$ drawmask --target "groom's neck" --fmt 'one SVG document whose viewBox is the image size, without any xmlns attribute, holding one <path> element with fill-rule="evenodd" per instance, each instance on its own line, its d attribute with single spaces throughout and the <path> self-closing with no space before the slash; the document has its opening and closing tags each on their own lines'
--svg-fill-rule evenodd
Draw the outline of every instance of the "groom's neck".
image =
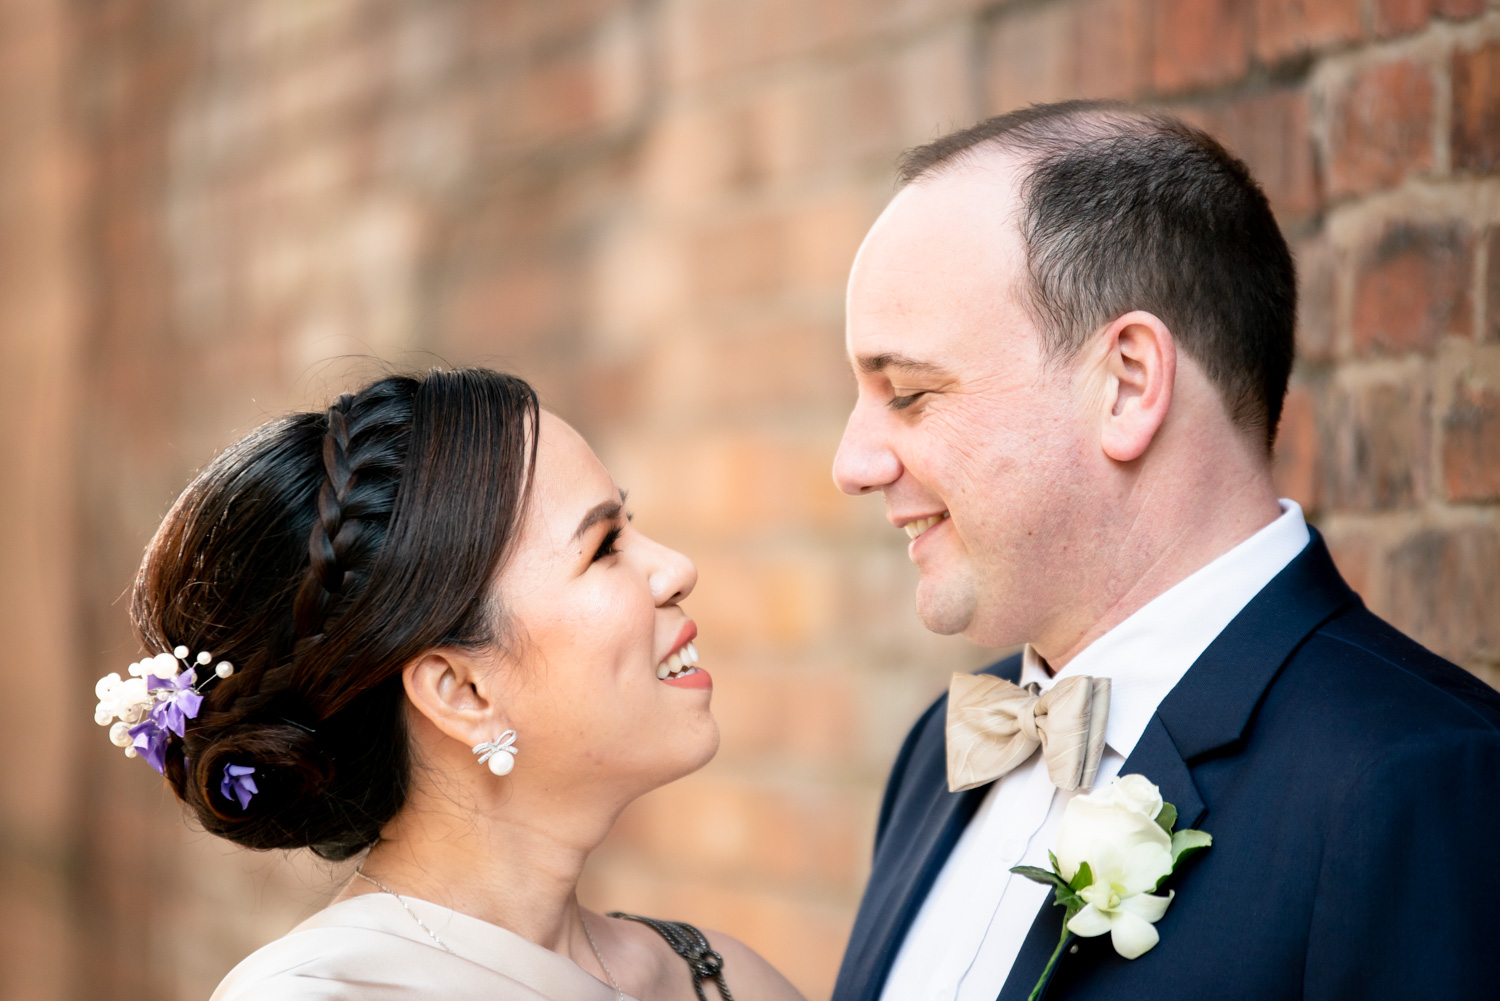
<svg viewBox="0 0 1500 1001">
<path fill-rule="evenodd" d="M 1241 441 L 1204 441 L 1200 433 L 1169 441 L 1158 462 L 1129 473 L 1119 492 L 1119 503 L 1108 506 L 1107 520 L 1089 535 L 1092 544 L 1072 576 L 1078 585 L 1059 588 L 1056 610 L 1030 640 L 1054 671 L 1062 668 L 1087 647 L 1158 596 L 1270 524 L 1281 514 L 1268 463 Z M 1244 449 L 1238 461 L 1225 461 L 1225 450 Z"/>
</svg>

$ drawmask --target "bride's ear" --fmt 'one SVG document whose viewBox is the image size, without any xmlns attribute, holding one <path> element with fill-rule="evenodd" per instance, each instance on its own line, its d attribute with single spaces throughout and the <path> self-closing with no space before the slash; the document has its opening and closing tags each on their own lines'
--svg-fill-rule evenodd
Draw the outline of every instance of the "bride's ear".
<svg viewBox="0 0 1500 1001">
<path fill-rule="evenodd" d="M 404 688 L 410 703 L 442 733 L 467 745 L 493 739 L 495 734 L 509 727 L 494 693 L 495 675 L 501 668 L 496 654 L 491 651 L 474 652 L 453 648 L 438 648 L 425 653 L 405 666 L 402 676 Z"/>
</svg>

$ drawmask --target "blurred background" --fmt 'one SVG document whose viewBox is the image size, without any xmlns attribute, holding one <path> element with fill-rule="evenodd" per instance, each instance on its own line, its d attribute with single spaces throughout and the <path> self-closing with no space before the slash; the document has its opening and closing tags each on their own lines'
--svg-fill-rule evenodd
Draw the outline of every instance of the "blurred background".
<svg viewBox="0 0 1500 1001">
<path fill-rule="evenodd" d="M 136 658 L 124 600 L 145 541 L 191 473 L 238 435 L 286 408 L 317 407 L 376 368 L 483 362 L 522 374 L 593 442 L 631 496 L 640 527 L 697 559 L 703 576 L 691 603 L 724 734 L 723 752 L 705 771 L 634 806 L 589 871 L 587 901 L 727 929 L 762 951 L 814 999 L 826 998 L 864 878 L 881 782 L 904 730 L 948 677 L 995 655 L 923 633 L 910 607 L 914 575 L 877 499 L 839 496 L 828 472 L 853 387 L 841 356 L 842 282 L 863 232 L 892 193 L 892 161 L 902 148 L 1020 104 L 1078 96 L 1139 98 L 1161 104 L 1210 129 L 1250 162 L 1267 189 L 1300 261 L 1304 295 L 1299 363 L 1281 434 L 1278 477 L 1327 535 L 1344 572 L 1378 612 L 1491 683 L 1500 683 L 1500 2 L 1477 0 L 0 0 L 0 724 L 0 999 L 202 999 L 236 961 L 319 907 L 346 873 L 308 860 L 242 853 L 191 830 L 151 769 L 124 760 L 91 721 L 93 679 Z"/>
</svg>

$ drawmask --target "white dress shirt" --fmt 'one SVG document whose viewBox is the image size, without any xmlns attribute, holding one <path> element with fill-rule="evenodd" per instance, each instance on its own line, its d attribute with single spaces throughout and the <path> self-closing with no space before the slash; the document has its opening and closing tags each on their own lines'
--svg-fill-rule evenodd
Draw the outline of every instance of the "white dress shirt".
<svg viewBox="0 0 1500 1001">
<path fill-rule="evenodd" d="M 1065 806 L 1075 793 L 1060 791 L 1050 782 L 1042 754 L 1038 753 L 991 785 L 942 869 L 905 938 L 882 993 L 882 1001 L 996 1001 L 1023 942 L 1052 888 L 1009 873 L 1010 867 L 1023 864 L 1046 868 Z M 1105 746 L 1094 787 L 1101 788 L 1118 774 L 1161 702 L 1220 632 L 1311 540 L 1301 509 L 1293 500 L 1281 500 L 1282 515 L 1247 540 L 1167 590 L 1084 649 L 1052 678 L 1038 659 L 1026 657 L 1020 681 L 1048 689 L 1061 678 L 1082 675 L 1111 678 L 1111 694 Z"/>
</svg>

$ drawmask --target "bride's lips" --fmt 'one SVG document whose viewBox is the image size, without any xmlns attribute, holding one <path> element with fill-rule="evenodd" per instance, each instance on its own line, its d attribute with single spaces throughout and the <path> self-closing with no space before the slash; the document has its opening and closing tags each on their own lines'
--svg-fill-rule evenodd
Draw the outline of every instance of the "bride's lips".
<svg viewBox="0 0 1500 1001">
<path fill-rule="evenodd" d="M 659 658 L 658 663 L 665 661 L 673 654 L 677 653 L 697 636 L 698 630 L 694 621 L 688 620 L 684 624 L 676 639 L 664 654 Z"/>
<path fill-rule="evenodd" d="M 691 689 L 711 689 L 713 684 L 711 676 L 708 672 L 698 667 L 694 667 L 691 671 L 679 677 L 670 677 L 662 679 L 662 683 L 675 687 Z"/>
<path fill-rule="evenodd" d="M 698 667 L 699 655 L 693 641 L 697 635 L 697 626 L 690 620 L 685 622 L 676 639 L 656 668 L 657 680 L 675 687 L 701 689 L 711 688 L 712 682 L 709 673 Z"/>
</svg>

